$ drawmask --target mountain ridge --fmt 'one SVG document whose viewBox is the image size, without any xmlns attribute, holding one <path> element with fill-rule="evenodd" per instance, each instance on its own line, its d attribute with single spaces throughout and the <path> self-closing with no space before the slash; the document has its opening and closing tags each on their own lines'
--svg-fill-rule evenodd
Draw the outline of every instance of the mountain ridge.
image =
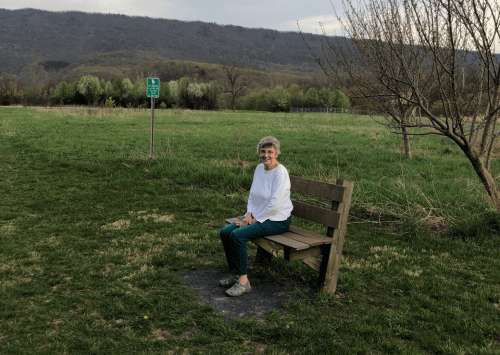
<svg viewBox="0 0 500 355">
<path fill-rule="evenodd" d="M 310 75 L 320 69 L 311 53 L 303 41 L 302 35 L 316 53 L 321 53 L 321 35 L 295 32 L 282 32 L 274 30 L 249 28 L 196 21 L 189 22 L 177 20 L 130 16 L 114 14 L 89 13 L 74 11 L 54 12 L 27 8 L 19 10 L 0 9 L 0 52 L 0 72 L 19 74 L 24 66 L 34 62 L 45 63 L 46 69 L 63 73 L 79 65 L 79 61 L 95 59 L 96 65 L 106 66 L 106 61 L 98 61 L 103 54 L 118 53 L 123 56 L 128 57 L 129 61 L 121 64 L 129 67 L 158 59 L 185 60 L 207 63 L 216 63 L 224 57 L 236 58 L 250 68 L 263 71 L 278 71 L 296 74 Z"/>
</svg>

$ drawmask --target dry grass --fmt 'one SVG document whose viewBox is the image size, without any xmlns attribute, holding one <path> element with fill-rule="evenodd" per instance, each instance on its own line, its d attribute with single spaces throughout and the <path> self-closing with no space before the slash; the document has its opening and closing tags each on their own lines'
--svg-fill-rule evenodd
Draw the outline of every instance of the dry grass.
<svg viewBox="0 0 500 355">
<path fill-rule="evenodd" d="M 413 219 L 420 230 L 429 231 L 442 235 L 447 235 L 452 222 L 449 217 L 446 217 L 441 209 L 435 208 L 424 207 L 419 204 L 414 202 L 410 202 L 406 205 L 397 204 L 392 201 L 382 204 L 374 204 L 370 203 L 366 204 L 355 202 L 357 209 L 357 215 L 351 215 L 352 221 L 349 223 L 373 223 L 385 228 L 391 228 L 401 224 L 404 219 Z"/>
<path fill-rule="evenodd" d="M 8 131 L 1 131 L 2 135 L 4 135 L 8 137 L 13 137 L 17 135 L 16 131 L 12 130 Z"/>
<path fill-rule="evenodd" d="M 16 229 L 16 228 L 13 223 L 6 223 L 8 224 L 1 225 L 0 228 L 0 232 L 5 234 L 8 235 L 13 233 Z"/>
<path fill-rule="evenodd" d="M 350 270 L 359 269 L 375 269 L 386 268 L 390 266 L 395 260 L 404 259 L 408 256 L 405 255 L 406 249 L 399 250 L 394 247 L 388 246 L 378 246 L 370 248 L 370 253 L 367 258 L 354 258 L 352 259 L 346 256 L 342 256 L 341 267 L 342 268 Z"/>
<path fill-rule="evenodd" d="M 155 213 L 151 214 L 144 214 L 147 212 L 143 212 L 141 211 L 137 213 L 139 215 L 135 218 L 138 220 L 143 220 L 145 221 L 152 220 L 156 223 L 169 223 L 173 221 L 174 217 L 173 215 L 159 215 Z"/>
<path fill-rule="evenodd" d="M 29 256 L 21 259 L 11 258 L 4 260 L 0 265 L 0 271 L 9 277 L 0 278 L 0 287 L 10 287 L 24 283 L 31 282 L 34 276 L 43 272 L 43 269 L 41 265 L 42 261 L 41 257 L 35 250 L 28 253 Z"/>
<path fill-rule="evenodd" d="M 419 270 L 411 271 L 409 270 L 405 270 L 404 273 L 411 277 L 418 277 L 422 274 L 422 270 L 420 269 Z"/>
<path fill-rule="evenodd" d="M 250 167 L 249 166 L 253 163 L 248 161 L 235 159 L 233 160 L 212 160 L 208 163 L 213 166 L 240 166 L 244 168 Z"/>
<path fill-rule="evenodd" d="M 149 339 L 153 339 L 161 341 L 164 341 L 173 338 L 173 337 L 172 333 L 167 330 L 159 329 L 153 329 L 151 333 L 148 337 Z"/>
<path fill-rule="evenodd" d="M 129 228 L 131 224 L 130 220 L 123 220 L 123 219 L 101 226 L 101 229 L 106 230 L 120 230 L 127 229 Z"/>
</svg>

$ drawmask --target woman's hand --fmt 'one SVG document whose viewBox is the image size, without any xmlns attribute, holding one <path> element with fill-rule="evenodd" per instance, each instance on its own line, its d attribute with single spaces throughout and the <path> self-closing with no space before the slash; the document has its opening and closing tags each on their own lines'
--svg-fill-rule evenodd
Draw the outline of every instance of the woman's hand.
<svg viewBox="0 0 500 355">
<path fill-rule="evenodd" d="M 247 213 L 244 219 L 242 220 L 236 221 L 236 225 L 239 227 L 241 227 L 249 225 L 256 222 L 257 221 L 253 218 L 252 217 L 251 213 Z"/>
</svg>

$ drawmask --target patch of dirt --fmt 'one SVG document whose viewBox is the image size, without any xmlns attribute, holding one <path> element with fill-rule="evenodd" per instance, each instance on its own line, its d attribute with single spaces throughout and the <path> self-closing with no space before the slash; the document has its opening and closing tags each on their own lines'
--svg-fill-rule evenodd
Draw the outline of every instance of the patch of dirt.
<svg viewBox="0 0 500 355">
<path fill-rule="evenodd" d="M 246 168 L 250 166 L 253 163 L 251 162 L 239 159 L 236 159 L 227 161 L 214 160 L 210 163 L 216 166 L 241 166 L 242 168 Z"/>
<path fill-rule="evenodd" d="M 14 225 L 10 223 L 5 225 L 0 226 L 0 232 L 2 232 L 6 234 L 10 234 L 11 233 L 16 229 Z"/>
<path fill-rule="evenodd" d="M 101 229 L 106 230 L 117 230 L 128 229 L 130 226 L 130 221 L 128 220 L 119 220 L 112 223 L 102 226 L 101 225 Z"/>
<path fill-rule="evenodd" d="M 229 276 L 228 271 L 223 269 L 201 269 L 188 272 L 181 276 L 189 289 L 197 290 L 199 294 L 199 303 L 202 305 L 210 305 L 226 317 L 226 321 L 236 318 L 245 318 L 254 314 L 260 319 L 264 319 L 266 314 L 272 310 L 280 310 L 281 303 L 286 300 L 293 300 L 293 296 L 286 292 L 290 287 L 281 286 L 270 280 L 260 277 L 248 275 L 253 290 L 238 297 L 230 297 L 225 294 L 225 288 L 219 286 L 219 280 Z"/>
<path fill-rule="evenodd" d="M 137 217 L 137 220 L 141 220 L 140 219 L 147 221 L 150 219 L 153 219 L 155 223 L 168 223 L 173 221 L 174 217 L 173 215 L 163 215 L 153 214 L 150 214 L 146 215 L 142 215 Z"/>
</svg>

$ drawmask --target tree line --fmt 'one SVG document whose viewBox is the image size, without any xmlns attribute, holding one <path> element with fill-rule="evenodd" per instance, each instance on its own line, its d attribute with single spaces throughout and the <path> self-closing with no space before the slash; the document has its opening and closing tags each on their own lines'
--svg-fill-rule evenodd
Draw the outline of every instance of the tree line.
<svg viewBox="0 0 500 355">
<path fill-rule="evenodd" d="M 207 82 L 200 82 L 195 78 L 183 77 L 177 80 L 164 81 L 160 83 L 159 96 L 156 100 L 156 106 L 160 108 L 177 108 L 212 110 L 223 109 L 235 109 L 269 111 L 289 111 L 291 107 L 329 107 L 350 108 L 349 98 L 339 90 L 332 90 L 325 86 L 319 90 L 314 87 L 309 87 L 293 83 L 286 87 L 279 85 L 272 88 L 252 89 L 245 84 L 232 83 L 239 86 L 238 96 L 234 94 L 235 90 L 227 78 L 222 78 L 222 82 L 215 80 Z M 4 73 L 0 74 L 0 105 L 54 106 L 67 105 L 84 105 L 88 106 L 141 108 L 150 106 L 150 100 L 147 96 L 147 78 L 138 79 L 134 82 L 127 78 L 116 78 L 113 82 L 104 80 L 92 75 L 84 75 L 78 80 L 73 82 L 61 81 L 57 84 L 53 82 L 42 82 L 41 77 L 43 72 L 34 63 L 26 76 L 29 80 L 23 82 L 14 75 Z"/>
</svg>

